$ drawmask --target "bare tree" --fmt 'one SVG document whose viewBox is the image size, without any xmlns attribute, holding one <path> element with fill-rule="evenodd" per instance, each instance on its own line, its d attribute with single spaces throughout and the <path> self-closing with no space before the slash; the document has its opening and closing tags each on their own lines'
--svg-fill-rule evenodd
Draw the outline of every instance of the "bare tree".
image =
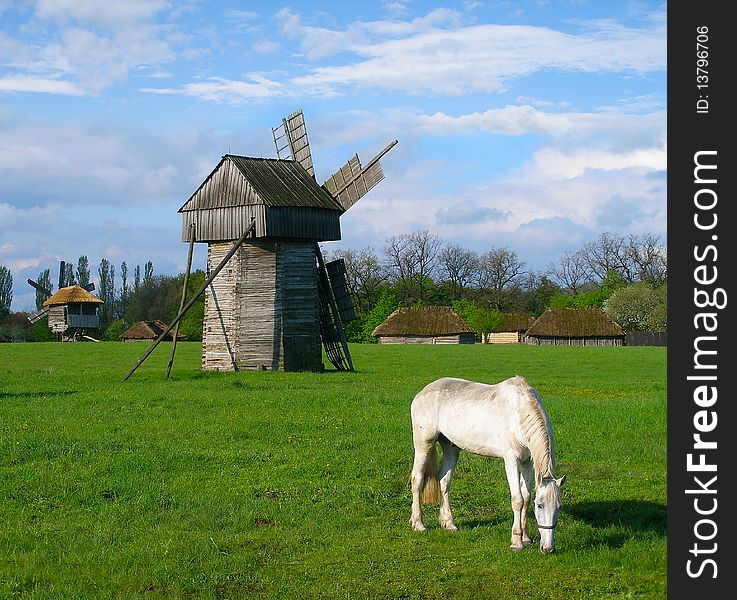
<svg viewBox="0 0 737 600">
<path fill-rule="evenodd" d="M 568 252 L 567 250 L 557 263 L 551 265 L 548 269 L 548 273 L 558 285 L 569 292 L 570 294 L 575 295 L 582 291 L 583 286 L 591 281 L 593 275 L 585 253 L 582 249 L 575 252 Z"/>
<path fill-rule="evenodd" d="M 405 304 L 415 301 L 424 301 L 427 281 L 432 276 L 438 261 L 438 253 L 442 245 L 441 239 L 436 234 L 430 233 L 427 229 L 410 234 L 401 234 L 390 238 L 386 241 L 384 249 L 387 271 L 390 277 L 402 290 Z"/>
<path fill-rule="evenodd" d="M 480 255 L 477 286 L 489 293 L 491 301 L 497 310 L 501 309 L 504 290 L 517 280 L 524 272 L 525 263 L 520 261 L 515 251 L 504 248 L 495 248 Z"/>
<path fill-rule="evenodd" d="M 640 237 L 633 235 L 629 236 L 627 246 L 628 258 L 633 263 L 637 278 L 641 281 L 647 282 L 654 286 L 661 285 L 667 278 L 667 266 L 666 247 L 660 244 L 659 236 L 647 232 Z"/>
<path fill-rule="evenodd" d="M 635 269 L 630 257 L 626 238 L 607 232 L 602 232 L 596 240 L 586 243 L 581 250 L 586 258 L 589 267 L 594 276 L 601 281 L 605 279 L 608 271 L 615 270 L 628 282 L 635 281 Z"/>
<path fill-rule="evenodd" d="M 369 247 L 358 251 L 347 249 L 340 249 L 331 253 L 331 259 L 342 258 L 345 264 L 348 285 L 361 310 L 368 312 L 374 307 L 380 295 L 381 286 L 386 281 L 387 276 L 373 248 Z"/>
<path fill-rule="evenodd" d="M 447 245 L 438 253 L 439 270 L 442 277 L 451 284 L 455 295 L 458 295 L 464 288 L 469 286 L 478 276 L 479 257 L 475 252 L 468 250 L 457 244 L 453 245 Z"/>
</svg>

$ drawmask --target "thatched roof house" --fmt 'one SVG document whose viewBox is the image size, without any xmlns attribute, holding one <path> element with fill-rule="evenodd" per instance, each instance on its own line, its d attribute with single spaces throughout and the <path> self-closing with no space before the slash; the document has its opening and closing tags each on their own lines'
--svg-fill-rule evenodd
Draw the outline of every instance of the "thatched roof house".
<svg viewBox="0 0 737 600">
<path fill-rule="evenodd" d="M 124 341 L 151 341 L 155 340 L 167 329 L 168 325 L 160 320 L 154 320 L 152 321 L 140 321 L 132 326 L 120 335 L 120 339 Z M 167 334 L 163 339 L 170 341 L 173 339 L 173 331 Z M 177 334 L 177 340 L 182 340 L 185 336 L 181 334 Z"/>
<path fill-rule="evenodd" d="M 61 335 L 62 339 L 76 339 L 89 331 L 99 327 L 99 317 L 97 311 L 98 305 L 104 302 L 80 286 L 74 285 L 62 288 L 43 302 L 43 306 L 48 308 L 48 324 L 52 332 Z"/>
<path fill-rule="evenodd" d="M 590 307 L 586 308 L 548 308 L 532 325 L 525 334 L 525 341 L 530 344 L 548 345 L 608 345 L 619 346 L 624 344 L 625 335 L 620 325 L 615 322 L 602 309 Z"/>
<path fill-rule="evenodd" d="M 100 304 L 104 301 L 77 285 L 71 285 L 73 286 L 63 287 L 50 297 L 43 302 L 43 306 L 55 306 L 69 304 Z"/>
<path fill-rule="evenodd" d="M 501 322 L 488 336 L 489 343 L 518 343 L 523 341 L 525 333 L 535 321 L 534 316 L 528 313 L 503 313 Z"/>
<path fill-rule="evenodd" d="M 448 344 L 475 343 L 475 330 L 451 308 L 446 306 L 428 306 L 426 307 L 408 307 L 398 308 L 382 323 L 374 329 L 372 335 L 378 338 L 379 343 L 387 344 L 405 343 Z"/>
</svg>

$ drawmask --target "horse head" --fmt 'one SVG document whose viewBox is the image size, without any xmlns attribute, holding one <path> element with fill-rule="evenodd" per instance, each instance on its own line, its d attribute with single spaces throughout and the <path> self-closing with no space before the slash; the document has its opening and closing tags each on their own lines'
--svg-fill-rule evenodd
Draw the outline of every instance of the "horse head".
<svg viewBox="0 0 737 600">
<path fill-rule="evenodd" d="M 561 498 L 560 489 L 564 484 L 566 476 L 557 479 L 553 478 L 543 478 L 536 487 L 534 510 L 540 536 L 540 551 L 546 554 L 549 554 L 555 551 L 554 533 L 558 518 L 559 509 L 561 508 Z"/>
</svg>

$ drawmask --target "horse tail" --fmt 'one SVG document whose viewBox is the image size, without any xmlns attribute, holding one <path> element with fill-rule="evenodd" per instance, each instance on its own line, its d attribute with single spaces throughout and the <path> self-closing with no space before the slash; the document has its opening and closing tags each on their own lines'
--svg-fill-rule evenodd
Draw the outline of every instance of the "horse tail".
<svg viewBox="0 0 737 600">
<path fill-rule="evenodd" d="M 423 504 L 438 504 L 440 500 L 440 486 L 438 476 L 438 467 L 437 454 L 435 444 L 433 444 L 425 465 L 423 477 L 424 482 L 421 494 Z"/>
</svg>

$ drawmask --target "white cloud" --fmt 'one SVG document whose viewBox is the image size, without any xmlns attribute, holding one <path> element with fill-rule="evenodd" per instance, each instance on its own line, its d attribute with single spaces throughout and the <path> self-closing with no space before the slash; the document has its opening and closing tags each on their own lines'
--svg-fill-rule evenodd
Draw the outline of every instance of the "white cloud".
<svg viewBox="0 0 737 600">
<path fill-rule="evenodd" d="M 138 23 L 152 19 L 162 10 L 171 6 L 170 2 L 163 0 L 127 0 L 123 2 L 111 2 L 107 0 L 37 0 L 34 13 L 39 19 L 49 19 L 63 25 L 71 21 L 75 21 L 104 28 L 115 28 Z"/>
<path fill-rule="evenodd" d="M 375 41 L 365 41 L 365 36 L 354 34 L 358 31 L 386 33 L 388 27 L 376 23 L 359 27 L 354 23 L 343 31 L 318 30 L 302 26 L 299 16 L 286 12 L 282 29 L 289 31 L 291 36 L 301 36 L 303 48 L 309 56 L 325 56 L 338 49 L 353 52 L 359 59 L 348 64 L 316 66 L 309 74 L 295 77 L 292 82 L 308 93 L 323 93 L 348 88 L 372 87 L 412 94 L 459 95 L 503 90 L 510 80 L 545 69 L 552 69 L 575 72 L 627 72 L 642 73 L 666 68 L 665 36 L 662 23 L 641 30 L 608 24 L 577 35 L 569 34 L 543 27 L 494 25 L 490 24 L 439 29 L 436 22 L 448 22 L 447 14 L 433 20 L 429 14 L 425 22 L 412 22 L 412 33 L 401 31 L 402 37 L 382 37 Z M 327 43 L 329 39 L 330 48 L 320 45 Z"/>
<path fill-rule="evenodd" d="M 131 68 L 149 66 L 156 67 L 173 59 L 174 53 L 166 40 L 167 29 L 151 22 L 168 3 L 139 0 L 112 3 L 95 0 L 80 2 L 73 0 L 41 0 L 35 4 L 33 20 L 26 25 L 26 31 L 44 31 L 44 35 L 27 36 L 30 41 L 26 43 L 0 33 L 0 63 L 11 69 L 2 76 L 2 91 L 29 92 L 69 95 L 98 94 L 111 85 L 126 79 Z M 46 28 L 50 21 L 57 27 Z"/>
<path fill-rule="evenodd" d="M 667 154 L 666 147 L 656 148 L 636 149 L 628 152 L 620 153 L 610 152 L 588 148 L 582 148 L 569 152 L 564 152 L 556 149 L 546 148 L 535 153 L 534 160 L 531 170 L 540 175 L 569 179 L 579 177 L 589 170 L 603 170 L 607 171 L 639 168 L 648 171 L 664 170 L 667 165 Z"/>
<path fill-rule="evenodd" d="M 249 74 L 250 81 L 238 81 L 214 77 L 202 82 L 186 84 L 178 88 L 141 88 L 139 91 L 156 94 L 169 94 L 193 97 L 203 101 L 232 104 L 236 105 L 255 100 L 263 100 L 283 94 L 284 84 L 266 78 L 259 74 Z"/>
<path fill-rule="evenodd" d="M 82 96 L 88 94 L 75 84 L 69 81 L 28 76 L 7 76 L 0 78 L 0 91 L 8 92 L 27 93 L 43 93 L 74 96 Z"/>
</svg>

